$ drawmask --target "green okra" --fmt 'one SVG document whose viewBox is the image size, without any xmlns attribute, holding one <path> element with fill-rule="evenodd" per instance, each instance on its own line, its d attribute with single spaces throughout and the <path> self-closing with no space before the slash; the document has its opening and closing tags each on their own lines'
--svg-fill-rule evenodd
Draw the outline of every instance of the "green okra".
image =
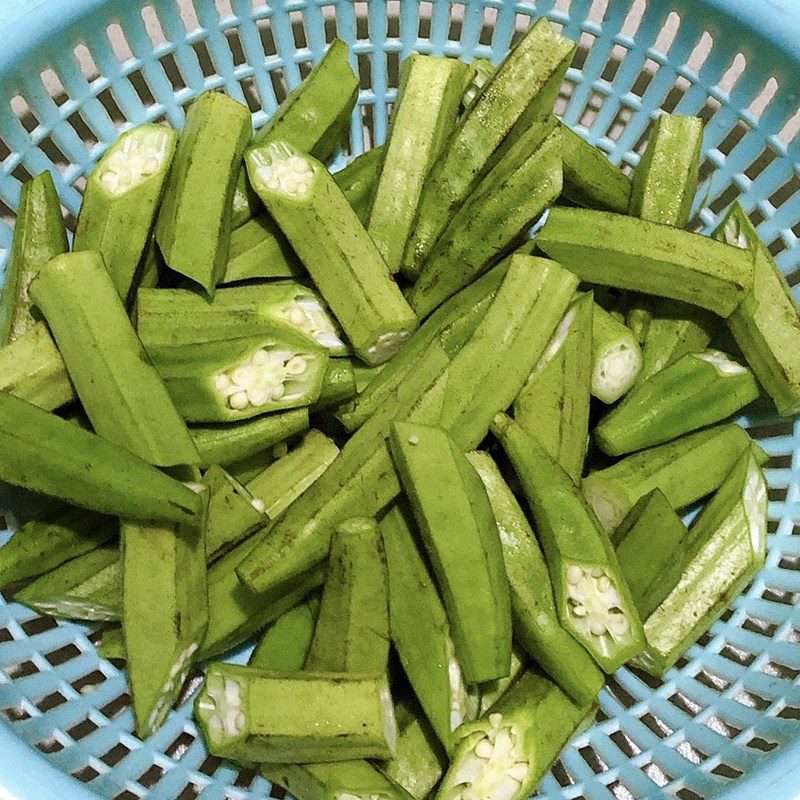
<svg viewBox="0 0 800 800">
<path fill-rule="evenodd" d="M 570 478 L 545 450 L 516 423 L 505 415 L 497 415 L 491 427 L 511 460 L 533 515 L 546 558 L 554 592 L 557 612 L 562 624 L 587 650 L 601 668 L 609 674 L 643 650 L 645 642 L 641 621 L 611 544 L 582 495 Z"/>
<path fill-rule="evenodd" d="M 90 552 L 112 539 L 118 532 L 117 519 L 58 504 L 21 526 L 0 550 L 0 586 L 6 586 L 41 575 L 54 569 L 72 559 Z"/>
<path fill-rule="evenodd" d="M 456 123 L 468 67 L 461 61 L 413 53 L 402 63 L 400 85 L 370 217 L 368 231 L 391 273 L 399 272 L 406 242 L 412 232 L 420 197 L 432 165 L 439 156 Z"/>
<path fill-rule="evenodd" d="M 76 395 L 65 364 L 45 324 L 37 322 L 14 340 L 0 349 L 0 391 L 8 393 L 48 411 L 52 411 L 76 399 Z"/>
<path fill-rule="evenodd" d="M 559 620 L 551 579 L 535 535 L 522 509 L 491 456 L 486 452 L 474 451 L 467 456 L 485 485 L 500 535 L 511 595 L 512 622 L 515 639 L 544 671 L 577 703 L 591 703 L 604 685 L 604 676 L 582 645 Z"/>
<path fill-rule="evenodd" d="M 374 367 L 369 367 L 358 361 L 354 362 L 351 362 L 357 395 L 364 393 L 367 388 L 377 377 L 384 369 L 386 365 L 382 365 Z"/>
<path fill-rule="evenodd" d="M 762 386 L 772 399 L 781 415 L 791 415 L 800 410 L 800 322 L 798 308 L 786 280 L 765 244 L 761 240 L 755 227 L 740 205 L 736 203 L 730 209 L 713 235 L 722 241 L 748 249 L 755 257 L 755 276 L 752 288 L 743 302 L 728 319 L 727 323 L 737 343 Z"/>
<path fill-rule="evenodd" d="M 205 682 L 195 704 L 195 711 L 209 751 L 215 755 L 252 762 L 300 763 L 345 761 L 361 758 L 388 758 L 394 753 L 397 730 L 387 677 L 306 672 L 292 673 L 258 670 L 251 667 L 215 663 L 208 671 Z"/>
<path fill-rule="evenodd" d="M 766 462 L 767 456 L 739 425 L 722 424 L 631 455 L 611 466 L 591 473 L 582 482 L 583 492 L 605 530 L 612 533 L 639 499 L 657 488 L 661 490 L 675 509 L 683 509 L 714 491 L 719 487 L 743 452 L 752 446 L 760 463 Z"/>
<path fill-rule="evenodd" d="M 600 306 L 595 304 L 593 317 L 591 390 L 593 396 L 607 404 L 613 404 L 632 387 L 642 367 L 642 352 L 635 335 L 627 326 L 617 320 Z"/>
<path fill-rule="evenodd" d="M 260 669 L 291 671 L 301 671 L 305 662 L 314 632 L 319 602 L 314 598 L 309 598 L 283 614 L 267 629 L 250 657 L 249 666 Z"/>
<path fill-rule="evenodd" d="M 445 300 L 470 282 L 514 247 L 535 220 L 560 195 L 562 182 L 559 135 L 552 132 L 552 123 L 546 122 L 531 126 L 478 185 L 473 193 L 454 214 L 433 247 L 407 296 L 412 307 L 421 318 L 425 317 Z"/>
<path fill-rule="evenodd" d="M 487 58 L 479 58 L 468 65 L 468 72 L 464 75 L 463 93 L 461 99 L 462 110 L 466 111 L 474 104 L 478 96 L 482 90 L 490 80 L 495 71 L 494 65 Z"/>
<path fill-rule="evenodd" d="M 647 639 L 647 649 L 636 661 L 637 665 L 653 675 L 662 676 L 717 619 L 763 565 L 766 554 L 768 492 L 765 479 L 753 450 L 745 450 L 718 491 L 701 512 L 688 532 L 683 572 L 666 597 L 647 619 L 644 628 Z"/>
<path fill-rule="evenodd" d="M 202 515 L 183 525 L 171 525 L 121 522 L 121 548 L 123 612 L 122 625 L 136 732 L 142 738 L 148 737 L 162 725 L 178 697 L 208 626 L 208 596 L 206 580 L 206 520 Z M 207 503 L 209 495 L 208 488 L 200 488 L 199 495 Z"/>
<path fill-rule="evenodd" d="M 142 519 L 178 522 L 185 520 L 200 511 L 200 501 L 193 491 L 126 450 L 69 422 L 10 395 L 0 393 L 0 451 L 4 454 L 0 462 L 0 479 L 16 486 L 61 499 L 73 505 L 128 519 Z"/>
<path fill-rule="evenodd" d="M 653 316 L 652 305 L 653 298 L 633 293 L 625 293 L 625 324 L 631 330 L 640 346 L 645 343 Z M 644 366 L 644 354 L 643 356 L 643 368 Z"/>
<path fill-rule="evenodd" d="M 609 160 L 608 156 L 562 122 L 558 122 L 562 138 L 563 180 L 563 195 L 577 205 L 587 208 L 625 214 L 628 210 L 631 192 L 631 180 L 620 168 Z"/>
<path fill-rule="evenodd" d="M 194 101 L 187 113 L 185 127 L 178 145 L 156 226 L 157 241 L 168 266 L 203 287 L 207 294 L 212 295 L 224 273 L 228 259 L 231 234 L 232 202 L 242 157 L 252 135 L 251 114 L 246 106 L 221 93 L 208 90 Z"/>
<path fill-rule="evenodd" d="M 619 214 L 572 208 L 554 207 L 536 238 L 537 246 L 585 281 L 672 298 L 697 305 L 726 317 L 734 311 L 753 287 L 753 254 L 701 235 Z"/>
<path fill-rule="evenodd" d="M 133 329 L 100 255 L 91 251 L 60 256 L 43 267 L 30 286 L 31 297 L 47 319 L 76 391 L 95 431 L 104 438 L 127 449 L 156 466 L 195 464 L 200 460 L 197 450 L 164 385 L 149 361 Z"/>
<path fill-rule="evenodd" d="M 484 715 L 508 689 L 525 671 L 529 660 L 525 651 L 515 643 L 512 648 L 512 652 L 509 675 L 499 679 L 470 688 L 472 692 L 477 691 L 479 698 L 478 709 L 472 718 L 478 718 Z M 592 662 L 592 669 L 597 670 L 596 666 Z"/>
<path fill-rule="evenodd" d="M 695 430 L 720 422 L 738 411 L 759 396 L 759 388 L 751 371 L 720 351 L 706 350 L 699 353 L 689 354 L 656 374 L 636 388 L 615 408 L 602 419 L 595 429 L 595 438 L 601 449 L 609 455 L 621 455 L 663 443 Z"/>
<path fill-rule="evenodd" d="M 231 226 L 233 235 L 237 229 L 244 227 L 263 211 L 263 207 L 257 195 L 250 185 L 243 162 L 238 174 L 232 202 Z"/>
<path fill-rule="evenodd" d="M 356 378 L 352 362 L 345 358 L 333 358 L 329 361 L 324 377 L 321 391 L 317 400 L 310 409 L 314 412 L 320 412 L 338 408 L 352 400 L 357 394 Z"/>
<path fill-rule="evenodd" d="M 152 289 L 157 288 L 161 279 L 162 273 L 165 268 L 154 234 L 152 234 L 146 247 L 138 279 L 138 289 Z M 135 319 L 135 307 L 136 303 L 134 298 L 132 315 Z"/>
<path fill-rule="evenodd" d="M 435 244 L 457 210 L 472 193 L 478 183 L 517 140 L 528 130 L 532 123 L 543 120 L 551 111 L 565 73 L 575 51 L 575 45 L 557 32 L 545 18 L 540 18 L 516 45 L 492 76 L 468 111 L 463 115 L 441 156 L 433 166 L 420 199 L 415 227 L 406 247 L 401 269 L 405 275 L 413 280 L 419 275 Z"/>
<path fill-rule="evenodd" d="M 124 661 L 127 657 L 125 650 L 121 625 L 115 625 L 103 628 L 101 637 L 96 647 L 97 653 L 99 657 L 109 660 L 117 660 Z"/>
<path fill-rule="evenodd" d="M 592 377 L 592 338 L 594 306 L 591 295 L 586 294 L 574 301 L 560 322 L 545 351 L 514 402 L 514 418 L 530 435 L 536 438 L 552 458 L 558 462 L 577 484 L 581 479 L 587 448 L 589 428 L 589 412 Z"/>
<path fill-rule="evenodd" d="M 634 173 L 630 203 L 628 213 L 639 218 L 684 229 L 689 221 L 692 207 L 698 187 L 698 172 L 700 163 L 703 135 L 703 122 L 701 118 L 672 114 L 661 114 L 656 121 L 645 151 Z"/>
<path fill-rule="evenodd" d="M 178 141 L 178 133 L 163 125 L 139 125 L 123 134 L 104 154 L 87 181 L 73 242 L 73 251 L 95 251 L 101 254 L 114 286 L 125 306 L 133 299 Z"/>
<path fill-rule="evenodd" d="M 333 174 L 334 181 L 340 188 L 361 222 L 364 226 L 368 224 L 385 154 L 385 145 L 381 145 L 363 153 L 342 169 Z"/>
<path fill-rule="evenodd" d="M 339 188 L 323 165 L 283 141 L 249 150 L 246 160 L 251 181 L 269 210 L 291 242 L 360 358 L 372 366 L 389 360 L 417 325 L 416 317 L 389 273 L 379 252 Z"/>
<path fill-rule="evenodd" d="M 485 489 L 475 470 L 444 429 L 412 423 L 395 423 L 390 440 L 392 455 L 405 492 L 410 500 L 424 545 L 437 578 L 450 624 L 456 653 L 467 681 L 472 684 L 488 681 L 508 675 L 511 652 L 511 618 L 509 589 L 498 530 Z"/>
<path fill-rule="evenodd" d="M 28 292 L 30 283 L 42 267 L 55 257 L 67 252 L 69 247 L 59 198 L 50 172 L 44 172 L 23 184 L 17 214 L 11 251 L 5 272 L 4 283 L 0 297 L 0 345 L 5 345 L 17 339 L 34 325 L 38 319 Z"/>
</svg>

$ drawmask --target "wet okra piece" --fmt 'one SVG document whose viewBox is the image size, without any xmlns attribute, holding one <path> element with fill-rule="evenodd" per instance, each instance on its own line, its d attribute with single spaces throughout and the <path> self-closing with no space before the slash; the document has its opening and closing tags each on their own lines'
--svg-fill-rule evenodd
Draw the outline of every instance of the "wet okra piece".
<svg viewBox="0 0 800 800">
<path fill-rule="evenodd" d="M 390 358 L 417 325 L 416 317 L 389 273 L 379 252 L 324 165 L 283 142 L 276 142 L 267 146 L 251 149 L 245 157 L 251 181 L 267 207 L 291 242 L 332 311 L 337 318 L 357 354 L 370 365 L 382 364 Z"/>
<path fill-rule="evenodd" d="M 352 760 L 329 763 L 301 764 L 261 764 L 261 774 L 273 783 L 277 783 L 292 794 L 298 800 L 411 800 L 410 795 L 399 785 L 367 760 Z"/>
<path fill-rule="evenodd" d="M 50 172 L 44 172 L 23 184 L 14 230 L 13 241 L 0 298 L 0 345 L 5 345 L 15 340 L 35 325 L 37 319 L 28 290 L 30 283 L 42 267 L 55 257 L 67 252 L 69 247 L 59 198 Z"/>
<path fill-rule="evenodd" d="M 554 207 L 537 237 L 537 246 L 585 281 L 672 298 L 697 305 L 726 317 L 733 312 L 753 287 L 753 256 L 749 253 L 698 234 L 619 214 L 572 208 Z"/>
<path fill-rule="evenodd" d="M 589 652 L 603 671 L 610 674 L 643 650 L 645 642 L 641 621 L 608 537 L 599 526 L 594 514 L 571 479 L 543 448 L 516 423 L 505 415 L 498 415 L 492 425 L 492 431 L 502 444 L 513 465 L 531 509 L 546 559 L 554 591 L 557 611 L 562 624 Z"/>
<path fill-rule="evenodd" d="M 368 227 L 368 231 L 391 273 L 399 272 L 406 242 L 412 232 L 420 197 L 431 167 L 440 154 L 455 125 L 468 67 L 461 61 L 413 53 L 403 62 L 398 93 Z"/>
<path fill-rule="evenodd" d="M 511 650 L 511 618 L 509 589 L 498 530 L 483 483 L 467 459 L 444 429 L 410 423 L 395 423 L 390 440 L 392 455 L 405 492 L 410 500 L 424 545 L 437 578 L 450 624 L 456 653 L 468 683 L 489 681 L 508 675 Z"/>
<path fill-rule="evenodd" d="M 614 403 L 632 387 L 642 367 L 642 352 L 635 335 L 627 326 L 617 320 L 596 303 L 593 316 L 591 392 L 593 396 L 607 404 Z"/>
<path fill-rule="evenodd" d="M 511 594 L 512 623 L 515 639 L 567 694 L 579 703 L 588 703 L 594 700 L 602 687 L 605 677 L 581 644 L 562 624 L 559 619 L 548 569 L 534 533 L 522 509 L 491 456 L 486 452 L 474 451 L 467 456 L 484 484 L 497 522 Z"/>
<path fill-rule="evenodd" d="M 601 449 L 609 455 L 621 455 L 669 441 L 690 432 L 724 420 L 754 400 L 759 396 L 759 388 L 751 371 L 720 351 L 706 350 L 699 353 L 687 355 L 650 378 L 627 395 L 620 404 L 606 415 L 595 428 L 595 437 Z"/>
<path fill-rule="evenodd" d="M 186 116 L 186 123 L 178 145 L 156 225 L 157 241 L 168 266 L 203 287 L 207 294 L 212 295 L 224 273 L 228 261 L 231 231 L 232 201 L 243 154 L 252 134 L 251 116 L 246 106 L 219 92 L 207 91 L 191 104 Z"/>
<path fill-rule="evenodd" d="M 435 244 L 455 213 L 471 194 L 478 183 L 533 123 L 543 120 L 551 112 L 562 80 L 575 51 L 575 45 L 557 32 L 545 18 L 540 18 L 516 45 L 492 76 L 468 111 L 461 118 L 446 147 L 432 168 L 420 198 L 415 226 L 406 246 L 401 271 L 413 281 L 419 275 Z"/>
<path fill-rule="evenodd" d="M 96 432 L 106 439 L 127 449 L 156 466 L 168 466 L 198 463 L 199 455 L 186 427 L 156 371 L 149 362 L 99 254 L 90 251 L 60 256 L 48 263 L 30 285 L 31 297 L 45 316 L 68 370 L 78 396 Z"/>
<path fill-rule="evenodd" d="M 88 179 L 74 237 L 73 251 L 98 251 L 102 256 L 115 288 L 124 304 L 128 305 L 136 291 L 138 279 L 167 181 L 178 140 L 177 132 L 161 125 L 142 125 L 124 133 L 105 153 Z"/>
<path fill-rule="evenodd" d="M 336 409 L 352 400 L 357 394 L 356 378 L 352 362 L 346 358 L 331 358 L 328 363 L 319 397 L 310 410 L 317 413 Z"/>
<path fill-rule="evenodd" d="M 397 736 L 397 726 L 386 676 L 346 675 L 331 673 L 269 671 L 227 664 L 215 664 L 208 670 L 205 682 L 195 704 L 195 712 L 209 750 L 212 754 L 245 762 L 304 763 L 345 761 L 362 758 L 387 758 L 393 755 Z"/>
<path fill-rule="evenodd" d="M 574 301 L 560 322 L 546 349 L 514 403 L 514 418 L 530 435 L 535 437 L 545 449 L 565 470 L 577 484 L 580 480 L 587 450 L 592 369 L 592 322 L 595 305 L 591 296 L 587 294 Z"/>
<path fill-rule="evenodd" d="M 467 111 L 473 105 L 481 91 L 489 81 L 495 71 L 494 65 L 487 58 L 479 58 L 472 62 L 468 66 L 468 70 L 464 77 L 463 92 L 461 99 L 462 110 Z"/>
<path fill-rule="evenodd" d="M 721 424 L 628 456 L 610 467 L 593 472 L 583 480 L 582 487 L 584 494 L 604 529 L 609 532 L 614 531 L 638 500 L 658 487 L 675 509 L 683 509 L 714 491 L 719 487 L 743 452 L 751 447 L 755 448 L 757 460 L 762 464 L 768 457 L 738 424 Z"/>
<path fill-rule="evenodd" d="M 768 496 L 766 482 L 753 449 L 748 449 L 743 453 L 719 490 L 701 512 L 688 532 L 683 572 L 667 596 L 645 622 L 647 649 L 634 663 L 653 675 L 662 676 L 716 620 L 752 579 L 764 563 L 766 554 Z"/>
<path fill-rule="evenodd" d="M 204 637 L 208 623 L 208 596 L 206 580 L 206 515 L 201 515 L 183 526 L 121 522 L 121 550 L 123 601 L 122 625 L 131 691 L 136 733 L 142 738 L 148 737 L 162 725 L 177 698 Z M 207 504 L 209 496 L 208 487 L 199 487 L 199 495 Z"/>
<path fill-rule="evenodd" d="M 314 632 L 319 602 L 316 597 L 311 597 L 283 614 L 267 629 L 252 654 L 248 663 L 251 667 L 270 670 L 299 671 L 303 668 Z"/>
</svg>

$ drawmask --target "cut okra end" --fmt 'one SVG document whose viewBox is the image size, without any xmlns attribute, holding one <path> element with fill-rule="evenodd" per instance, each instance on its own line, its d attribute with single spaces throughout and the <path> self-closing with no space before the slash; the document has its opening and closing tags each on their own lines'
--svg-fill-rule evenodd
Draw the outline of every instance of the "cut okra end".
<svg viewBox="0 0 800 800">
<path fill-rule="evenodd" d="M 139 127 L 125 134 L 101 162 L 95 174 L 98 183 L 113 197 L 119 197 L 140 186 L 159 173 L 170 158 L 175 142 L 175 133 L 169 129 L 154 125 Z"/>
<path fill-rule="evenodd" d="M 210 740 L 211 747 L 222 747 L 241 738 L 245 733 L 246 718 L 244 713 L 243 686 L 234 679 L 212 671 L 207 677 L 203 690 L 196 703 L 196 712 L 199 720 Z"/>
<path fill-rule="evenodd" d="M 299 293 L 295 298 L 281 307 L 278 311 L 278 316 L 286 322 L 312 338 L 322 347 L 334 353 L 343 354 L 347 349 L 341 332 L 326 309 L 318 299 L 311 293 Z"/>
<path fill-rule="evenodd" d="M 590 639 L 594 650 L 598 650 L 606 657 L 612 657 L 617 649 L 630 643 L 632 636 L 630 619 L 623 608 L 623 601 L 613 579 L 603 567 L 583 564 L 571 563 L 565 569 L 567 596 L 567 618 L 571 626 L 584 638 Z"/>
<path fill-rule="evenodd" d="M 609 346 L 594 363 L 592 379 L 592 394 L 602 401 L 609 404 L 615 402 L 631 388 L 641 368 L 642 362 L 641 349 L 632 342 L 618 342 Z"/>
<path fill-rule="evenodd" d="M 316 168 L 314 162 L 286 143 L 280 141 L 248 151 L 247 157 L 249 164 L 249 175 L 257 191 L 273 192 L 290 199 L 305 199 L 310 193 L 315 178 Z"/>
<path fill-rule="evenodd" d="M 745 374 L 749 371 L 746 367 L 733 359 L 725 353 L 715 350 L 708 350 L 703 352 L 695 354 L 694 357 L 712 364 L 716 369 L 719 375 L 724 377 Z"/>
</svg>

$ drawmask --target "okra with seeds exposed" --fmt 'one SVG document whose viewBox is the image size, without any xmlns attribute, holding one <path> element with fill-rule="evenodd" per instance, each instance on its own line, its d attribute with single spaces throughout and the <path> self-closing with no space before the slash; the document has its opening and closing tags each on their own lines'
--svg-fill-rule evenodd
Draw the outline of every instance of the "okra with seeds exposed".
<svg viewBox="0 0 800 800">
<path fill-rule="evenodd" d="M 486 85 L 495 71 L 494 65 L 487 58 L 479 58 L 468 65 L 469 69 L 464 78 L 463 93 L 461 99 L 462 110 L 466 111 L 473 105 L 481 91 Z"/>
<path fill-rule="evenodd" d="M 313 596 L 283 614 L 267 629 L 250 657 L 249 666 L 260 669 L 291 671 L 300 671 L 303 667 L 313 635 L 319 603 L 318 599 Z"/>
<path fill-rule="evenodd" d="M 593 396 L 607 404 L 614 403 L 632 387 L 642 367 L 642 351 L 633 332 L 625 325 L 617 320 L 599 305 L 595 305 L 593 317 L 593 329 L 592 344 L 593 358 L 591 384 Z"/>
</svg>

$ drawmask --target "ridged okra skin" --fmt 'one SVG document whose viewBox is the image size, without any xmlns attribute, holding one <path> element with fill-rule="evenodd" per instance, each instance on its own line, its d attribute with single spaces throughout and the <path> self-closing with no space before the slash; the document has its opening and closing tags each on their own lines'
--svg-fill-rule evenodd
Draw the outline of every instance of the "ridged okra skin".
<svg viewBox="0 0 800 800">
<path fill-rule="evenodd" d="M 331 358 L 328 363 L 319 397 L 311 408 L 311 412 L 328 412 L 336 409 L 352 400 L 357 394 L 357 385 L 353 363 L 348 358 Z"/>
<path fill-rule="evenodd" d="M 759 394 L 759 388 L 751 371 L 720 351 L 706 350 L 700 353 L 687 355 L 655 375 L 635 389 L 615 408 L 602 419 L 595 429 L 595 437 L 601 449 L 609 455 L 621 455 L 663 443 L 690 432 L 724 420 L 757 398 Z"/>
<path fill-rule="evenodd" d="M 360 358 L 371 365 L 381 364 L 389 359 L 417 326 L 416 316 L 388 272 L 385 262 L 336 183 L 322 164 L 282 141 L 248 151 L 246 161 L 251 182 L 272 215 L 291 242 Z"/>
<path fill-rule="evenodd" d="M 474 451 L 467 456 L 484 484 L 492 507 L 500 536 L 511 595 L 512 622 L 515 639 L 544 671 L 577 703 L 591 703 L 604 685 L 604 675 L 581 644 L 562 625 L 559 619 L 548 569 L 534 533 L 524 513 L 489 453 Z"/>
<path fill-rule="evenodd" d="M 313 637 L 319 603 L 317 599 L 312 597 L 284 613 L 267 629 L 250 657 L 249 666 L 259 669 L 290 671 L 300 671 L 303 667 Z"/>
<path fill-rule="evenodd" d="M 462 726 L 457 733 L 458 743 L 447 772 L 436 794 L 437 800 L 476 800 L 480 798 L 501 798 L 505 800 L 523 800 L 529 796 L 555 761 L 561 751 L 582 724 L 593 717 L 597 707 L 594 701 L 577 704 L 546 676 L 530 668 L 500 699 L 490 710 L 488 716 Z"/>
<path fill-rule="evenodd" d="M 495 67 L 487 58 L 480 58 L 475 60 L 468 65 L 468 71 L 465 75 L 463 94 L 461 100 L 462 109 L 466 111 L 473 105 L 480 93 L 489 81 L 495 71 Z"/>
<path fill-rule="evenodd" d="M 580 209 L 556 207 L 551 212 L 536 241 L 539 248 L 586 281 L 676 299 L 706 308 L 724 317 L 729 317 L 753 287 L 753 258 L 751 254 L 701 235 L 619 214 Z"/>
<path fill-rule="evenodd" d="M 591 473 L 582 482 L 583 492 L 605 530 L 611 534 L 638 500 L 655 489 L 660 489 L 674 508 L 680 510 L 715 491 L 722 483 L 742 453 L 752 446 L 759 462 L 764 463 L 768 456 L 749 436 L 745 430 L 736 424 L 721 424 L 633 454 L 611 466 Z"/>
<path fill-rule="evenodd" d="M 513 407 L 515 420 L 532 436 L 536 438 L 552 458 L 558 462 L 577 484 L 580 480 L 583 470 L 588 441 L 592 367 L 592 323 L 595 306 L 591 296 L 587 294 L 574 301 L 560 322 L 544 353 L 516 398 Z"/>
<path fill-rule="evenodd" d="M 386 150 L 384 144 L 363 153 L 342 169 L 333 174 L 334 181 L 340 188 L 361 222 L 364 226 L 368 225 L 377 186 L 381 172 Z"/>
<path fill-rule="evenodd" d="M 545 18 L 540 18 L 512 50 L 487 83 L 472 106 L 461 118 L 446 147 L 432 168 L 420 199 L 414 231 L 407 244 L 401 268 L 404 274 L 412 280 L 418 276 L 438 239 L 453 215 L 469 196 L 477 184 L 532 123 L 543 120 L 551 111 L 565 73 L 575 51 L 575 45 L 557 32 Z"/>
<path fill-rule="evenodd" d="M 387 677 L 305 672 L 293 673 L 259 670 L 249 667 L 215 663 L 208 671 L 204 685 L 195 704 L 195 712 L 210 752 L 218 756 L 252 762 L 307 763 L 346 761 L 362 758 L 390 758 L 394 752 L 397 735 L 397 728 Z"/>
<path fill-rule="evenodd" d="M 59 256 L 44 267 L 30 286 L 31 297 L 45 316 L 68 370 L 77 394 L 96 432 L 101 436 L 157 466 L 195 464 L 200 460 L 197 450 L 164 385 L 145 354 L 100 255 L 92 251 Z"/>
<path fill-rule="evenodd" d="M 469 687 L 471 707 L 474 707 L 474 700 L 477 695 L 478 704 L 470 718 L 478 718 L 484 715 L 516 680 L 524 673 L 528 666 L 529 658 L 526 652 L 515 643 L 513 644 L 509 675 L 503 678 L 476 686 Z"/>
<path fill-rule="evenodd" d="M 101 254 L 118 294 L 126 307 L 132 301 L 172 163 L 178 140 L 178 133 L 161 125 L 142 125 L 124 133 L 102 157 L 87 181 L 73 243 L 73 251 L 95 251 Z"/>
<path fill-rule="evenodd" d="M 185 126 L 177 150 L 156 225 L 156 235 L 159 246 L 169 268 L 198 283 L 211 297 L 224 273 L 228 261 L 231 231 L 232 201 L 242 157 L 252 135 L 251 115 L 246 106 L 218 92 L 208 91 L 195 100 L 187 112 Z"/>
<path fill-rule="evenodd" d="M 562 624 L 588 651 L 602 669 L 609 674 L 643 650 L 645 644 L 641 621 L 610 542 L 578 489 L 561 467 L 551 459 L 544 449 L 517 424 L 505 415 L 497 415 L 491 428 L 510 458 L 531 509 L 546 558 L 554 591 L 557 611 Z"/>
<path fill-rule="evenodd" d="M 37 320 L 28 291 L 31 282 L 41 268 L 52 259 L 68 251 L 69 247 L 59 199 L 52 176 L 49 172 L 44 172 L 23 184 L 15 225 L 13 241 L 0 298 L 0 345 L 5 345 L 15 340 L 31 328 Z"/>
<path fill-rule="evenodd" d="M 406 493 L 410 500 L 421 537 L 437 579 L 450 623 L 457 656 L 468 683 L 480 683 L 508 675 L 511 650 L 511 617 L 509 588 L 497 526 L 483 483 L 472 466 L 444 429 L 410 423 L 395 423 L 390 440 L 392 455 Z"/>
<path fill-rule="evenodd" d="M 642 367 L 642 352 L 634 334 L 628 327 L 595 303 L 592 325 L 592 364 L 591 387 L 592 395 L 607 404 L 614 403 L 632 387 Z"/>
<path fill-rule="evenodd" d="M 177 698 L 204 637 L 208 623 L 208 594 L 206 580 L 206 519 L 202 516 L 182 526 L 129 523 L 124 521 L 121 526 L 121 550 L 123 601 L 122 625 L 133 705 L 136 733 L 143 738 L 148 737 L 162 725 Z M 209 491 L 203 487 L 199 493 L 204 502 L 208 503 Z"/>
<path fill-rule="evenodd" d="M 663 601 L 647 619 L 644 626 L 648 647 L 637 661 L 637 665 L 653 675 L 662 676 L 718 618 L 764 564 L 766 552 L 768 498 L 766 481 L 753 450 L 748 450 L 743 453 L 719 490 L 698 516 L 687 536 L 684 570 Z"/>
<path fill-rule="evenodd" d="M 368 227 L 368 231 L 392 274 L 399 271 L 406 242 L 411 233 L 427 175 L 455 126 L 468 67 L 465 62 L 413 53 L 403 62 L 397 99 Z"/>
</svg>

